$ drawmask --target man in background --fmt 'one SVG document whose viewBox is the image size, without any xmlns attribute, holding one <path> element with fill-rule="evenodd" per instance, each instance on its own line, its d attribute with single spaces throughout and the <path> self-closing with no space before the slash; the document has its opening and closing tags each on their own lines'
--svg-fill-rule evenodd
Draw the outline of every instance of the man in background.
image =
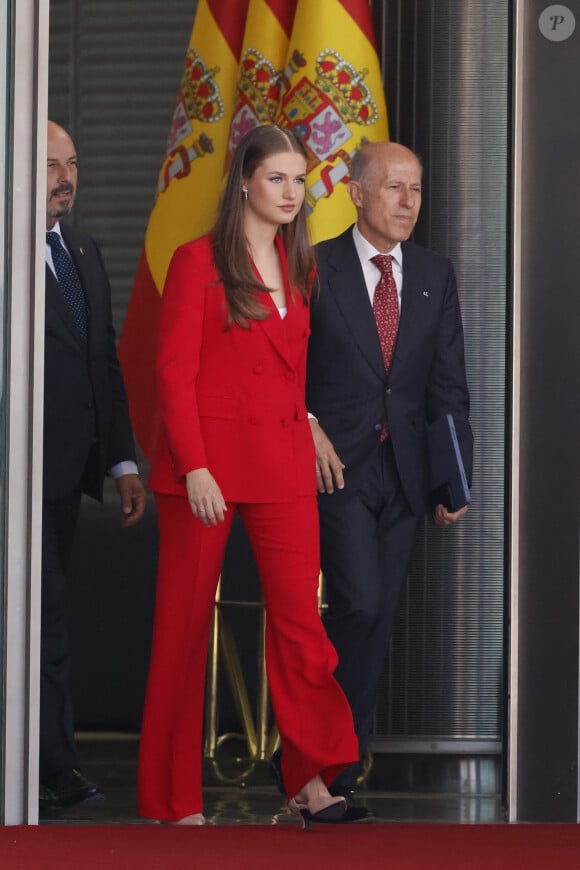
<svg viewBox="0 0 580 870">
<path fill-rule="evenodd" d="M 448 260 L 409 242 L 421 205 L 422 166 L 414 153 L 398 143 L 381 142 L 362 145 L 352 161 L 349 191 L 357 211 L 357 223 L 338 237 L 317 245 L 319 292 L 313 295 L 307 378 L 307 402 L 316 449 L 321 531 L 321 563 L 327 598 L 326 628 L 340 658 L 336 676 L 350 702 L 359 739 L 360 759 L 364 756 L 372 722 L 378 684 L 385 661 L 402 584 L 407 573 L 420 520 L 430 508 L 426 424 L 448 413 L 453 416 L 467 477 L 471 479 L 472 445 L 462 326 L 453 267 Z M 352 798 L 361 765 L 346 769 L 330 788 L 333 793 Z M 434 523 L 445 527 L 464 517 L 467 507 L 451 513 L 443 504 L 434 506 Z"/>
<path fill-rule="evenodd" d="M 103 792 L 81 774 L 75 745 L 70 683 L 70 655 L 66 623 L 67 575 L 82 493 L 102 501 L 104 477 L 109 473 L 115 480 L 121 504 L 121 526 L 131 526 L 141 519 L 147 496 L 138 476 L 124 385 L 116 353 L 109 282 L 100 251 L 91 237 L 59 223 L 73 208 L 77 187 L 77 157 L 73 141 L 64 129 L 48 121 L 44 429 L 42 566 L 40 734 L 40 814 L 49 816 L 82 803 L 103 801 Z"/>
</svg>

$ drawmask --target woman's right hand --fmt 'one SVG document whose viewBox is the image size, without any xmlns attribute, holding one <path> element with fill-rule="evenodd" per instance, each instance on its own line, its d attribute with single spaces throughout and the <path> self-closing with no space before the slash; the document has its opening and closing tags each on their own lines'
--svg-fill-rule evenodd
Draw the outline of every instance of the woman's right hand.
<svg viewBox="0 0 580 870">
<path fill-rule="evenodd" d="M 207 527 L 216 525 L 224 520 L 224 512 L 228 510 L 219 486 L 207 468 L 199 468 L 185 474 L 188 500 L 193 514 Z"/>
<path fill-rule="evenodd" d="M 309 418 L 310 424 L 316 452 L 316 468 L 317 488 L 319 493 L 333 493 L 336 489 L 340 490 L 344 489 L 344 477 L 343 472 L 345 467 L 334 449 L 333 445 L 314 416 Z"/>
</svg>

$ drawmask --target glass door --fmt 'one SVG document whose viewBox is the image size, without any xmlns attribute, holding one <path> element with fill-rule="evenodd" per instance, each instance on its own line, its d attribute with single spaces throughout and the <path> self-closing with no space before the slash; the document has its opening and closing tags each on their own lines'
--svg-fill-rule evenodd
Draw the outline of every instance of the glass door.
<svg viewBox="0 0 580 870">
<path fill-rule="evenodd" d="M 3 661 L 5 645 L 5 632 L 4 628 L 6 605 L 5 569 L 6 565 L 5 504 L 6 480 L 6 447 L 7 443 L 6 412 L 6 303 L 8 270 L 7 265 L 7 218 L 8 146 L 9 70 L 10 58 L 8 41 L 10 29 L 9 4 L 4 2 L 0 6 L 0 168 L 0 266 L 0 552 L 2 556 L 0 563 L 0 698 L 5 698 Z M 3 781 L 5 753 L 5 743 L 3 739 L 0 749 L 0 781 Z M 4 810 L 0 803 L 0 811 Z M 4 725 L 4 715 L 1 723 Z"/>
<path fill-rule="evenodd" d="M 38 816 L 38 746 L 42 460 L 42 410 L 44 337 L 44 241 L 46 185 L 46 140 L 49 0 L 0 0 L 0 549 L 0 824 L 36 823 Z"/>
</svg>

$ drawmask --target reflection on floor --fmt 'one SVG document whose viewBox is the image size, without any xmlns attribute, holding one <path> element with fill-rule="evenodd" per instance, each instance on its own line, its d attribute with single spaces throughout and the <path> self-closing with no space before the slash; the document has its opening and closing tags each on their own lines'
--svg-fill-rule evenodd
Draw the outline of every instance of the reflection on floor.
<svg viewBox="0 0 580 870">
<path fill-rule="evenodd" d="M 148 820 L 138 817 L 136 807 L 136 772 L 138 745 L 137 738 L 117 739 L 112 740 L 94 739 L 82 739 L 79 744 L 84 774 L 102 787 L 108 800 L 99 807 L 79 809 L 42 824 L 147 824 Z M 496 794 L 447 794 L 396 792 L 361 789 L 359 793 L 359 803 L 364 803 L 375 811 L 379 822 L 488 823 L 504 822 L 500 796 Z M 249 778 L 249 784 L 245 787 L 220 781 L 211 764 L 207 761 L 204 773 L 204 812 L 209 823 L 220 825 L 253 824 L 301 824 L 287 812 L 285 801 L 273 784 L 266 764 L 257 765 Z M 226 759 L 219 772 L 220 777 L 233 776 L 235 763 Z"/>
</svg>

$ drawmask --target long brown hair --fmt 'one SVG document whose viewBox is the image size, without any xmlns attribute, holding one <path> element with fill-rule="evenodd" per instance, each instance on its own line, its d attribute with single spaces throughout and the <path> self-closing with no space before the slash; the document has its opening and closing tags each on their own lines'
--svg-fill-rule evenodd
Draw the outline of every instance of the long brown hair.
<svg viewBox="0 0 580 870">
<path fill-rule="evenodd" d="M 257 279 L 248 257 L 247 242 L 243 227 L 244 200 L 242 190 L 243 179 L 250 179 L 258 167 L 269 155 L 282 152 L 297 152 L 306 158 L 306 152 L 301 142 L 287 129 L 274 125 L 266 125 L 254 128 L 241 139 L 233 155 L 212 236 L 212 246 L 215 265 L 224 287 L 229 309 L 230 320 L 242 326 L 248 326 L 247 320 L 262 320 L 269 316 L 269 312 L 256 297 L 258 293 L 272 289 L 266 287 Z M 297 290 L 307 303 L 314 265 L 314 255 L 309 241 L 306 220 L 306 203 L 304 202 L 296 216 L 290 224 L 280 226 L 279 232 L 283 240 L 287 261 L 290 287 Z"/>
</svg>

